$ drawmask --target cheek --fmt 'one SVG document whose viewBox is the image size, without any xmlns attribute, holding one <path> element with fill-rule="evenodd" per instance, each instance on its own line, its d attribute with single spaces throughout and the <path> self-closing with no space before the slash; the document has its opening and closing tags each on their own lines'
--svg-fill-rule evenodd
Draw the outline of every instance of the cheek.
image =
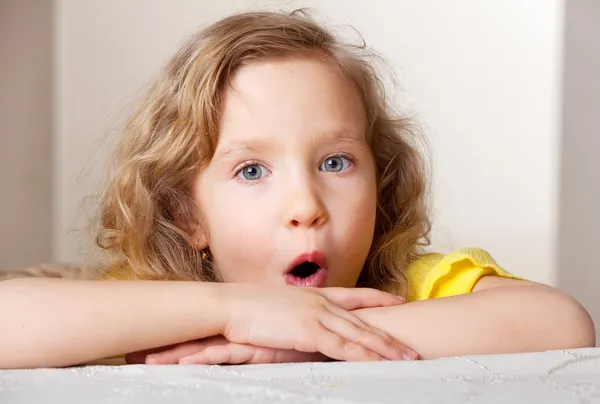
<svg viewBox="0 0 600 404">
<path fill-rule="evenodd" d="M 352 197 L 347 199 L 344 222 L 348 225 L 345 231 L 346 237 L 351 237 L 353 246 L 361 251 L 365 250 L 368 252 L 371 244 L 374 232 L 376 213 L 376 191 L 375 187 L 365 183 L 362 188 L 357 188 L 355 193 L 353 193 Z"/>
<path fill-rule="evenodd" d="M 353 287 L 355 286 L 368 255 L 373 241 L 376 213 L 376 187 L 373 183 L 366 181 L 357 181 L 352 184 L 351 192 L 346 192 L 343 198 L 338 198 L 337 208 L 333 213 L 336 217 L 332 217 L 335 230 L 339 262 L 336 268 L 334 280 L 336 286 Z"/>
<path fill-rule="evenodd" d="M 344 202 L 339 205 L 344 206 L 347 217 L 345 221 L 354 230 L 361 230 L 366 232 L 366 238 L 372 235 L 375 223 L 377 204 L 377 191 L 375 170 L 374 165 L 370 164 L 357 176 L 352 178 L 344 193 Z"/>
<path fill-rule="evenodd" d="M 351 175 L 346 178 L 332 178 L 332 189 L 335 189 L 335 194 L 330 201 L 328 210 L 331 215 L 335 238 L 341 243 L 341 247 L 350 255 L 352 260 L 365 261 L 372 242 L 375 224 L 377 195 L 376 194 L 375 175 L 368 169 L 355 175 Z"/>
<path fill-rule="evenodd" d="M 240 195 L 240 191 L 232 187 L 225 186 L 219 189 L 215 189 L 205 209 L 204 213 L 208 220 L 208 237 L 212 255 L 216 265 L 225 281 L 250 281 L 261 277 L 261 268 L 265 268 L 270 256 L 268 238 L 268 230 L 265 224 L 268 219 L 267 214 L 269 210 L 264 207 L 249 202 L 260 198 L 254 198 L 246 192 Z"/>
</svg>

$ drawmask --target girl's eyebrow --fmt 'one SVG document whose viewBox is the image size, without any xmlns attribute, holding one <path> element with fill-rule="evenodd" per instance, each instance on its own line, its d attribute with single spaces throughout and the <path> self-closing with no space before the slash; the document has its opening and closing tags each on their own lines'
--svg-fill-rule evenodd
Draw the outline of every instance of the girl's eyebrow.
<svg viewBox="0 0 600 404">
<path fill-rule="evenodd" d="M 270 141 L 262 141 L 252 142 L 256 145 L 252 145 L 247 142 L 241 142 L 237 141 L 216 152 L 213 159 L 217 163 L 222 163 L 230 157 L 236 155 L 247 153 L 258 153 L 260 148 L 262 150 L 270 148 L 273 146 Z M 338 132 L 330 132 L 330 135 L 324 135 L 323 144 L 349 143 L 358 145 L 362 145 L 365 141 L 364 135 L 360 135 L 352 131 L 342 131 Z"/>
<path fill-rule="evenodd" d="M 348 145 L 352 145 L 356 147 L 363 148 L 367 146 L 366 136 L 364 134 L 358 133 L 355 131 L 349 131 L 344 131 L 330 132 L 322 137 L 321 144 L 325 146 Z"/>
<path fill-rule="evenodd" d="M 246 143 L 238 142 L 234 142 L 227 147 L 222 150 L 215 153 L 214 159 L 217 163 L 221 163 L 229 157 L 233 155 L 247 153 L 258 153 L 258 148 L 252 146 Z"/>
<path fill-rule="evenodd" d="M 366 140 L 364 136 L 351 131 L 343 131 L 345 132 L 340 132 L 333 134 L 335 135 L 331 138 L 330 142 L 334 143 L 339 142 L 357 143 L 361 143 Z"/>
</svg>

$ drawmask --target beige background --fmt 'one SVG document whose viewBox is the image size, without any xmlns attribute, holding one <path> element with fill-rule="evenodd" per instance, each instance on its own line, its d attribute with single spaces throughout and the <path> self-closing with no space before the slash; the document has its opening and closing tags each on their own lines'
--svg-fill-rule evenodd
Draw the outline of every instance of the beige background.
<svg viewBox="0 0 600 404">
<path fill-rule="evenodd" d="M 1 150 L 0 268 L 48 260 L 83 262 L 93 256 L 92 236 L 87 226 L 94 211 L 93 199 L 87 200 L 102 182 L 107 157 L 122 120 L 140 88 L 153 76 L 186 35 L 216 18 L 251 7 L 289 8 L 300 6 L 314 7 L 318 18 L 341 27 L 343 34 L 354 35 L 344 24 L 351 24 L 387 59 L 401 85 L 396 100 L 409 111 L 416 113 L 432 143 L 434 163 L 435 228 L 433 249 L 444 251 L 463 246 L 480 246 L 490 251 L 505 268 L 524 277 L 563 287 L 585 303 L 600 324 L 600 299 L 594 292 L 600 276 L 590 255 L 600 240 L 600 188 L 595 177 L 600 165 L 593 157 L 599 147 L 594 116 L 600 115 L 600 90 L 596 76 L 600 68 L 600 3 L 586 0 L 483 0 L 395 0 L 233 1 L 55 0 L 0 1 L 0 75 L 3 86 L 0 94 Z"/>
<path fill-rule="evenodd" d="M 52 255 L 52 207 L 53 199 L 52 184 L 53 180 L 52 151 L 53 136 L 52 127 L 52 75 L 53 39 L 52 3 L 47 1 L 29 0 L 15 1 L 0 1 L 0 227 L 0 269 L 48 260 Z"/>
<path fill-rule="evenodd" d="M 561 170 L 559 240 L 559 257 L 557 275 L 557 283 L 561 288 L 574 295 L 589 309 L 595 320 L 597 333 L 597 342 L 600 347 L 600 272 L 596 255 L 600 247 L 600 160 L 600 134 L 598 122 L 600 115 L 600 81 L 598 77 L 600 70 L 600 1 L 569 0 L 565 18 L 566 24 L 563 88 L 563 118 L 561 150 Z"/>
</svg>

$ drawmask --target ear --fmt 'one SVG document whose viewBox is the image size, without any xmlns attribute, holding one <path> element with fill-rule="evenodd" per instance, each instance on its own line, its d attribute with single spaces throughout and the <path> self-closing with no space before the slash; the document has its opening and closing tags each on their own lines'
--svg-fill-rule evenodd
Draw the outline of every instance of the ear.
<svg viewBox="0 0 600 404">
<path fill-rule="evenodd" d="M 208 247 L 208 237 L 207 233 L 199 223 L 194 226 L 194 231 L 190 234 L 192 234 L 192 240 L 193 244 L 192 247 L 198 251 L 202 251 Z"/>
<path fill-rule="evenodd" d="M 176 218 L 175 223 L 183 232 L 182 236 L 186 239 L 189 245 L 194 249 L 199 251 L 203 250 L 208 247 L 208 232 L 204 230 L 204 226 L 202 226 L 200 221 L 195 218 L 190 221 L 189 216 L 180 215 Z"/>
</svg>

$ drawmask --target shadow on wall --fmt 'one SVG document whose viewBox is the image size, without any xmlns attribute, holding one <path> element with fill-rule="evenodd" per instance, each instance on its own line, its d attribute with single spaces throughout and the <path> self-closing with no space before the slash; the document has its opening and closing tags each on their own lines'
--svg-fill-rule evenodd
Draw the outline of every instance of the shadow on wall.
<svg viewBox="0 0 600 404">
<path fill-rule="evenodd" d="M 600 247 L 600 181 L 597 177 L 600 173 L 600 160 L 597 155 L 600 148 L 600 137 L 598 131 L 598 116 L 600 116 L 600 82 L 597 77 L 600 70 L 600 2 L 584 0 L 569 0 L 566 4 L 564 71 L 563 82 L 563 121 L 560 202 L 558 287 L 574 295 L 590 311 L 596 322 L 597 345 L 600 345 L 600 294 L 600 273 L 597 252 Z"/>
</svg>

